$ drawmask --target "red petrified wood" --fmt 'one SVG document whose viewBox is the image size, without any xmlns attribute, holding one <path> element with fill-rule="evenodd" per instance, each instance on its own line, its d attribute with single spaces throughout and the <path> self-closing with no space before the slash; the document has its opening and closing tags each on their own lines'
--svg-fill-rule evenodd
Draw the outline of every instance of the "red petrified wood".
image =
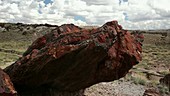
<svg viewBox="0 0 170 96">
<path fill-rule="evenodd" d="M 0 69 L 0 96 L 16 96 L 16 92 L 10 79 L 8 75 L 2 71 L 1 67 Z"/>
<path fill-rule="evenodd" d="M 23 57 L 19 59 L 13 64 L 4 70 L 9 75 L 17 90 L 21 94 L 33 94 L 39 92 L 41 93 L 46 91 L 51 92 L 50 89 L 56 90 L 62 92 L 74 92 L 79 90 L 84 89 L 94 84 L 105 81 L 111 81 L 116 80 L 124 76 L 132 66 L 138 63 L 141 59 L 142 45 L 138 38 L 143 39 L 143 37 L 138 34 L 132 36 L 128 31 L 123 29 L 120 25 L 118 25 L 117 21 L 108 22 L 101 27 L 94 29 L 88 30 L 80 28 L 72 24 L 66 24 L 58 27 L 52 32 L 41 37 L 36 40 L 27 50 L 23 55 Z"/>
</svg>

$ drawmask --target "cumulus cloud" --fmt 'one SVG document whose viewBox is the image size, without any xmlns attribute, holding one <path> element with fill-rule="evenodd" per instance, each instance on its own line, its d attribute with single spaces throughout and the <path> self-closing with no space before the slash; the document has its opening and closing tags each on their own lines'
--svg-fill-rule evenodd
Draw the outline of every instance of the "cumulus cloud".
<svg viewBox="0 0 170 96">
<path fill-rule="evenodd" d="M 125 28 L 128 29 L 159 29 L 170 28 L 170 24 L 167 22 L 170 22 L 170 6 L 168 5 L 170 2 L 169 0 L 115 0 L 0 0 L 0 22 L 9 22 L 36 23 L 46 23 L 60 25 L 66 23 L 73 23 L 77 25 L 83 26 L 88 25 L 101 25 L 107 21 L 116 20 Z"/>
</svg>

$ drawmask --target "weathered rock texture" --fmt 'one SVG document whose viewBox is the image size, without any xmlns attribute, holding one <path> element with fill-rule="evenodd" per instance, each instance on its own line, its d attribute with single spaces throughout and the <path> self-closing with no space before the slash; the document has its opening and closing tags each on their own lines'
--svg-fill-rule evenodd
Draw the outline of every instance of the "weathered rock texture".
<svg viewBox="0 0 170 96">
<path fill-rule="evenodd" d="M 10 79 L 8 75 L 2 71 L 1 67 L 0 69 L 0 96 L 16 96 L 16 92 Z"/>
<path fill-rule="evenodd" d="M 36 40 L 27 50 L 23 55 L 23 57 L 19 59 L 13 64 L 4 70 L 10 77 L 17 90 L 20 95 L 25 94 L 32 94 L 37 92 L 41 93 L 46 91 L 51 92 L 50 89 L 54 89 L 63 92 L 81 92 L 78 90 L 84 89 L 94 84 L 105 81 L 111 81 L 116 80 L 124 76 L 132 66 L 138 63 L 141 59 L 142 45 L 140 41 L 144 37 L 140 34 L 136 34 L 135 33 L 133 37 L 128 31 L 123 29 L 120 25 L 118 25 L 117 21 L 108 22 L 101 27 L 94 29 L 88 30 L 80 28 L 72 24 L 66 24 L 58 27 L 52 32 L 41 37 Z"/>
</svg>

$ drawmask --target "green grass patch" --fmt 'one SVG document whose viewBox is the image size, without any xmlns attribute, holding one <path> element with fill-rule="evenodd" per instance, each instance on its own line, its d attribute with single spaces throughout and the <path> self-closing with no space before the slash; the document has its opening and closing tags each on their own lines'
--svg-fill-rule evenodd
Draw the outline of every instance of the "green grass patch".
<svg viewBox="0 0 170 96">
<path fill-rule="evenodd" d="M 135 84 L 146 85 L 147 82 L 145 82 L 147 81 L 143 79 L 138 77 L 132 77 L 131 79 Z"/>
<path fill-rule="evenodd" d="M 18 55 L 14 54 L 7 53 L 3 52 L 0 52 L 0 66 L 4 66 L 3 65 L 11 62 L 15 62 L 19 57 Z"/>
<path fill-rule="evenodd" d="M 32 42 L 20 42 L 11 41 L 7 42 L 0 42 L 0 48 L 3 49 L 12 50 L 10 49 L 20 52 L 24 52 L 28 47 L 31 43 Z"/>
</svg>

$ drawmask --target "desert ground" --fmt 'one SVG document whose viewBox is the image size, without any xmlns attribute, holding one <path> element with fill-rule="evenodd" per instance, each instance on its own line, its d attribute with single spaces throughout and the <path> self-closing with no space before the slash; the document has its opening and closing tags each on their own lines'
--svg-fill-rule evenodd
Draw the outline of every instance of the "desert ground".
<svg viewBox="0 0 170 96">
<path fill-rule="evenodd" d="M 119 80 L 110 82 L 102 82 L 99 84 L 97 84 L 86 89 L 85 94 L 85 95 L 90 96 L 143 96 L 144 91 L 148 89 L 153 89 L 158 92 L 163 96 L 170 96 L 170 93 L 168 87 L 160 83 L 159 80 L 165 76 L 165 75 L 170 73 L 170 30 L 130 30 L 130 32 L 138 31 L 139 32 L 143 33 L 143 34 L 145 38 L 143 44 L 143 60 L 138 64 L 131 69 L 127 75 Z M 49 24 L 41 25 L 28 25 L 19 23 L 15 24 L 7 23 L 0 23 L 0 67 L 4 69 L 7 65 L 8 66 L 17 60 L 33 41 L 37 38 L 55 29 L 56 26 L 48 25 Z"/>
</svg>

